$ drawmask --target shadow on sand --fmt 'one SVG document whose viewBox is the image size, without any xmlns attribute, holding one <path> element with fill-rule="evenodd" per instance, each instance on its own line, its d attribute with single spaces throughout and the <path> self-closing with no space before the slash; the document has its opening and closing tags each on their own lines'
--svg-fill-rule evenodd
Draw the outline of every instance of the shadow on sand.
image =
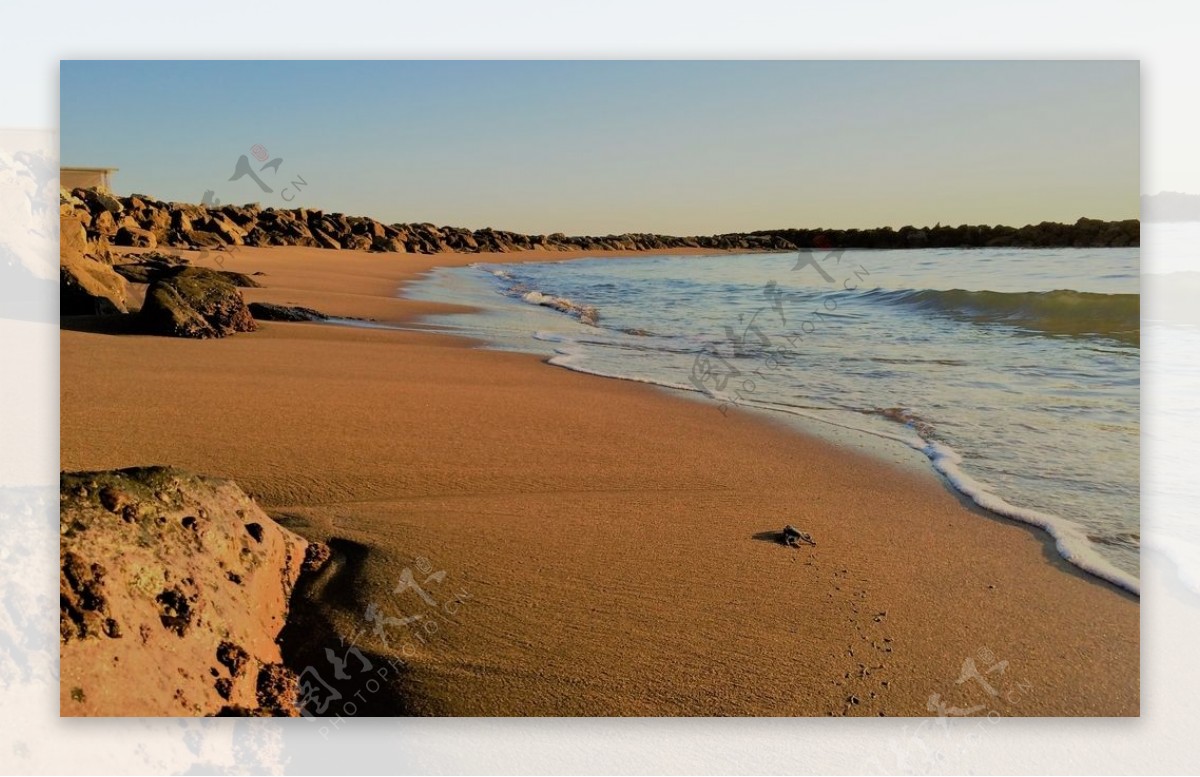
<svg viewBox="0 0 1200 777">
<path fill-rule="evenodd" d="M 777 531 L 764 531 L 753 534 L 752 539 L 759 541 L 767 542 L 777 544 L 785 547 L 789 547 L 785 541 L 784 531 L 781 530 Z"/>
<path fill-rule="evenodd" d="M 353 639 L 342 634 L 331 617 L 335 611 L 342 611 L 369 626 L 363 614 L 367 606 L 363 599 L 362 571 L 370 551 L 366 545 L 345 539 L 334 538 L 327 541 L 333 555 L 318 572 L 302 576 L 292 594 L 288 620 L 278 639 L 285 664 L 301 676 L 303 699 L 307 685 L 313 694 L 305 708 L 313 717 L 407 716 L 429 714 L 410 703 L 411 670 L 402 658 L 369 651 Z"/>
</svg>

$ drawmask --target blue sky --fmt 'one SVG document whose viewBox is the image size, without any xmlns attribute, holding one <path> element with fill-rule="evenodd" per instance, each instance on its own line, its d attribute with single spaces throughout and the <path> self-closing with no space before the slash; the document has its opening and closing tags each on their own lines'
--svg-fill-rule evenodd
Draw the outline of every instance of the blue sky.
<svg viewBox="0 0 1200 777">
<path fill-rule="evenodd" d="M 1139 68 L 1137 62 L 621 62 L 455 62 L 64 61 L 60 67 L 62 164 L 118 167 L 114 189 L 195 203 L 209 189 L 223 202 L 316 207 L 396 221 L 419 221 L 530 232 L 601 233 L 635 231 L 693 234 L 787 226 L 859 227 L 943 223 L 1011 223 L 1137 216 L 1139 184 Z M 248 178 L 230 181 L 237 158 L 257 143 L 284 163 L 260 174 L 275 191 L 265 194 Z"/>
</svg>

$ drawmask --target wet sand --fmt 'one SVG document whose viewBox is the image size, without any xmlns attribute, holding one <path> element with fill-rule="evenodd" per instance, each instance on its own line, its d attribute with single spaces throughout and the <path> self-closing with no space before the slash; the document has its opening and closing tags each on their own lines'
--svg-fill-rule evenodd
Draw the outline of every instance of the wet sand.
<svg viewBox="0 0 1200 777">
<path fill-rule="evenodd" d="M 393 658 L 402 707 L 356 705 L 356 711 L 464 715 L 898 715 L 969 714 L 1137 716 L 1139 708 L 1139 601 L 1064 564 L 1038 531 L 970 509 L 938 480 L 796 432 L 763 418 L 683 400 L 655 387 L 583 375 L 547 366 L 534 356 L 480 350 L 467 341 L 427 332 L 265 322 L 259 331 L 214 342 L 66 331 L 61 336 L 62 468 L 73 470 L 163 463 L 235 479 L 286 526 L 343 550 L 341 560 L 308 595 L 322 621 L 373 656 Z M 272 247 L 220 255 L 226 269 L 266 272 L 246 299 L 309 306 L 333 314 L 402 323 L 453 307 L 395 299 L 397 287 L 434 266 L 569 258 L 572 254 L 405 255 Z M 772 540 L 786 522 L 812 534 L 818 546 L 790 549 Z M 366 609 L 395 620 L 376 633 Z M 397 586 L 406 570 L 422 591 Z M 342 698 L 326 714 L 351 715 Z"/>
</svg>

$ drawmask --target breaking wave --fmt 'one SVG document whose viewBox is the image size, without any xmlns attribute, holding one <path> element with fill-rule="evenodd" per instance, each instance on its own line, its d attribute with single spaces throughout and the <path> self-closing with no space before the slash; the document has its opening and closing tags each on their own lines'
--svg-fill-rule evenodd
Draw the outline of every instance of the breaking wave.
<svg viewBox="0 0 1200 777">
<path fill-rule="evenodd" d="M 535 340 L 554 344 L 550 364 L 575 371 L 708 395 L 723 414 L 733 407 L 787 414 L 893 441 L 919 452 L 950 487 L 988 512 L 1039 528 L 1051 538 L 1059 556 L 1074 566 L 1135 595 L 1141 595 L 1136 570 L 1141 541 L 1136 523 L 1113 511 L 1092 515 L 1095 503 L 1054 475 L 1089 483 L 1088 467 L 1076 457 L 1054 465 L 1048 456 L 1060 456 L 1057 417 L 1029 410 L 1002 421 L 986 415 L 997 400 L 987 394 L 1006 387 L 1004 368 L 1016 362 L 1010 354 L 1036 354 L 1043 363 L 1079 376 L 1081 387 L 1062 383 L 1036 368 L 1022 375 L 1055 404 L 1056 413 L 1070 415 L 1079 403 L 1096 408 L 1092 374 L 1126 376 L 1131 368 L 1127 358 L 1093 364 L 1094 352 L 1127 354 L 1140 343 L 1140 299 L 1137 293 L 1105 293 L 1069 290 L 1005 292 L 923 288 L 818 290 L 808 286 L 790 287 L 773 299 L 751 283 L 733 283 L 723 274 L 706 283 L 672 276 L 664 259 L 652 268 L 668 277 L 657 277 L 639 266 L 617 287 L 601 273 L 548 274 L 522 268 L 475 265 L 492 276 L 491 288 L 514 302 L 553 309 L 590 326 L 586 329 L 534 331 Z M 748 378 L 744 383 L 696 382 L 694 360 L 702 353 L 721 355 L 721 369 Z M 985 343 L 965 327 L 942 325 L 941 318 L 1022 336 Z M 788 359 L 771 361 L 783 334 L 801 327 Z M 800 312 L 819 305 L 821 329 L 815 334 L 804 329 Z M 977 390 L 976 366 L 999 376 Z M 1047 476 L 1054 486 L 1031 488 L 1031 476 Z M 1107 437 L 1083 440 L 1107 451 L 1112 449 Z M 1125 408 L 1101 404 L 1100 408 L 1121 418 Z M 607 318 L 601 323 L 597 306 L 579 300 L 604 306 Z M 1109 351 L 1089 341 L 1095 339 L 1108 341 Z M 972 415 L 973 401 L 984 416 Z"/>
<path fill-rule="evenodd" d="M 550 308 L 574 317 L 586 325 L 598 326 L 599 312 L 595 306 L 577 303 L 568 298 L 551 295 L 535 289 L 531 289 L 516 281 L 511 273 L 505 270 L 484 268 L 505 285 L 504 292 L 507 296 L 516 297 L 529 304 Z"/>
<path fill-rule="evenodd" d="M 1105 337 L 1138 346 L 1140 339 L 1140 296 L 1136 294 L 1108 294 L 1060 289 L 1040 292 L 1010 292 L 953 290 L 889 290 L 877 289 L 859 294 L 864 299 L 905 306 L 977 322 L 1007 324 L 1047 334 L 1077 337 Z"/>
</svg>

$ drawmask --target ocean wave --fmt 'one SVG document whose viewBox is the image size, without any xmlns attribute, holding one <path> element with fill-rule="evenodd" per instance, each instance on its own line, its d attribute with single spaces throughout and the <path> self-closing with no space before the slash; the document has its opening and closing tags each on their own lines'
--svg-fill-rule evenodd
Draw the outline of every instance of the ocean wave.
<svg viewBox="0 0 1200 777">
<path fill-rule="evenodd" d="M 779 412 L 900 443 L 922 453 L 951 487 L 988 512 L 1033 526 L 1045 532 L 1053 540 L 1058 555 L 1069 564 L 1140 597 L 1140 582 L 1137 577 L 1115 566 L 1098 551 L 1098 544 L 1107 544 L 1092 538 L 1085 528 L 1070 520 L 1045 512 L 1012 504 L 962 470 L 962 455 L 944 443 L 928 439 L 933 426 L 903 407 L 879 408 L 862 413 L 886 418 L 902 426 L 908 433 L 892 433 L 835 421 L 822 409 L 749 401 L 734 401 L 720 392 L 710 390 L 700 391 L 694 386 L 660 379 L 638 377 L 601 370 L 588 364 L 587 352 L 575 338 L 561 335 L 553 338 L 561 344 L 548 364 L 583 373 L 648 384 L 693 393 L 702 393 L 718 401 L 761 412 Z"/>
<path fill-rule="evenodd" d="M 1140 597 L 1140 583 L 1136 577 L 1116 567 L 1099 553 L 1094 542 L 1083 528 L 1058 516 L 1032 509 L 1015 506 L 989 490 L 983 484 L 966 474 L 961 467 L 962 458 L 956 451 L 941 443 L 927 442 L 922 450 L 936 469 L 958 491 L 989 512 L 1040 528 L 1053 538 L 1058 554 L 1072 565 Z"/>
<path fill-rule="evenodd" d="M 1136 595 L 1141 592 L 1137 574 L 1119 568 L 1109 558 L 1123 559 L 1140 548 L 1140 537 L 1133 532 L 1121 532 L 1025 506 L 1031 503 L 1053 511 L 1057 502 L 1041 493 L 1002 495 L 984 480 L 990 468 L 976 466 L 968 438 L 960 452 L 938 433 L 937 404 L 922 403 L 931 413 L 928 419 L 897 403 L 901 396 L 876 397 L 833 407 L 811 406 L 801 400 L 813 391 L 836 393 L 839 384 L 813 376 L 803 381 L 817 388 L 789 390 L 787 379 L 800 379 L 805 356 L 820 363 L 824 343 L 803 343 L 787 351 L 787 359 L 797 358 L 797 369 L 781 372 L 778 396 L 749 399 L 685 380 L 687 364 L 695 354 L 716 352 L 743 372 L 754 372 L 756 361 L 776 353 L 776 331 L 768 329 L 771 345 L 757 337 L 721 338 L 719 316 L 709 316 L 695 329 L 680 331 L 670 328 L 676 321 L 666 314 L 654 332 L 622 326 L 623 309 L 617 298 L 610 318 L 585 330 L 537 331 L 533 339 L 556 344 L 548 363 L 574 371 L 650 384 L 712 398 L 724 412 L 735 407 L 758 412 L 779 412 L 893 441 L 920 453 L 947 484 L 986 511 L 1039 528 L 1068 563 Z M 1130 353 L 1125 344 L 1138 345 L 1140 302 L 1138 294 L 1104 294 L 1063 290 L 1043 292 L 944 291 L 911 289 L 789 292 L 788 302 L 813 302 L 878 329 L 871 309 L 888 306 L 926 320 L 939 315 L 973 323 L 1002 325 L 1038 333 L 1096 339 L 1095 348 L 1105 344 L 1116 353 Z M 545 293 L 538 275 L 519 267 L 493 268 L 486 268 L 489 285 L 513 303 L 542 306 L 583 320 L 581 298 L 604 302 L 597 285 L 575 280 L 559 291 L 575 299 Z M 891 377 L 890 364 L 905 373 L 905 365 L 969 366 L 977 360 L 942 348 L 918 353 L 858 352 L 849 346 L 836 351 L 863 363 L 847 365 L 849 373 L 864 379 Z M 693 290 L 673 290 L 658 302 L 664 311 L 678 298 L 693 299 Z M 711 287 L 694 289 L 697 298 L 727 299 Z M 956 331 L 942 326 L 925 326 L 936 333 Z M 847 307 L 822 303 L 830 296 Z M 894 313 L 878 319 L 891 324 Z M 749 315 L 754 308 L 752 301 L 744 311 Z M 956 430 L 952 417 L 947 430 Z"/>
<path fill-rule="evenodd" d="M 521 298 L 524 302 L 554 309 L 577 318 L 584 324 L 596 326 L 599 319 L 598 309 L 594 306 L 576 303 L 567 298 L 553 296 L 535 290 L 522 293 Z"/>
<path fill-rule="evenodd" d="M 1134 595 L 1140 596 L 1140 582 L 1136 576 L 1117 567 L 1098 550 L 1098 544 L 1111 544 L 1090 535 L 1084 527 L 1063 517 L 1042 511 L 1012 504 L 963 470 L 961 455 L 947 444 L 927 439 L 932 427 L 903 408 L 880 409 L 865 414 L 882 416 L 901 424 L 917 433 L 912 435 L 894 435 L 834 422 L 815 413 L 800 412 L 776 406 L 755 404 L 761 409 L 788 413 L 863 432 L 902 443 L 922 453 L 950 486 L 987 512 L 1036 527 L 1046 533 L 1054 542 L 1057 554 L 1071 565 Z M 1140 541 L 1140 536 L 1130 532 L 1124 539 Z"/>
<path fill-rule="evenodd" d="M 917 439 L 900 436 L 892 437 L 923 453 L 953 488 L 989 512 L 1043 529 L 1054 540 L 1058 554 L 1074 566 L 1136 595 L 1140 595 L 1140 581 L 1134 576 L 1116 567 L 1097 550 L 1097 545 L 1119 545 L 1130 548 L 1140 547 L 1140 534 L 1136 532 L 1107 534 L 1089 533 L 1080 525 L 1056 515 L 1033 509 L 1014 505 L 990 490 L 986 485 L 967 474 L 962 468 L 962 456 L 950 446 L 932 439 L 934 430 L 931 424 L 906 408 L 892 407 L 864 411 L 866 415 L 875 415 L 903 425 L 917 433 Z"/>
<path fill-rule="evenodd" d="M 596 306 L 577 303 L 568 298 L 548 294 L 536 289 L 530 289 L 522 283 L 508 270 L 493 268 L 486 265 L 470 265 L 474 268 L 483 270 L 503 283 L 502 293 L 507 296 L 519 298 L 526 303 L 553 309 L 576 318 L 582 323 L 591 326 L 598 326 L 599 311 Z"/>
<path fill-rule="evenodd" d="M 1041 292 L 1012 292 L 953 290 L 892 290 L 876 289 L 859 293 L 864 299 L 905 306 L 977 322 L 1007 324 L 1047 334 L 1077 337 L 1106 337 L 1131 345 L 1138 345 L 1140 341 L 1140 296 L 1136 294 L 1108 294 L 1061 289 Z"/>
<path fill-rule="evenodd" d="M 923 438 L 928 438 L 933 432 L 933 425 L 916 414 L 908 408 L 896 407 L 880 408 L 864 411 L 865 415 L 875 415 L 902 424 L 911 428 Z"/>
</svg>

